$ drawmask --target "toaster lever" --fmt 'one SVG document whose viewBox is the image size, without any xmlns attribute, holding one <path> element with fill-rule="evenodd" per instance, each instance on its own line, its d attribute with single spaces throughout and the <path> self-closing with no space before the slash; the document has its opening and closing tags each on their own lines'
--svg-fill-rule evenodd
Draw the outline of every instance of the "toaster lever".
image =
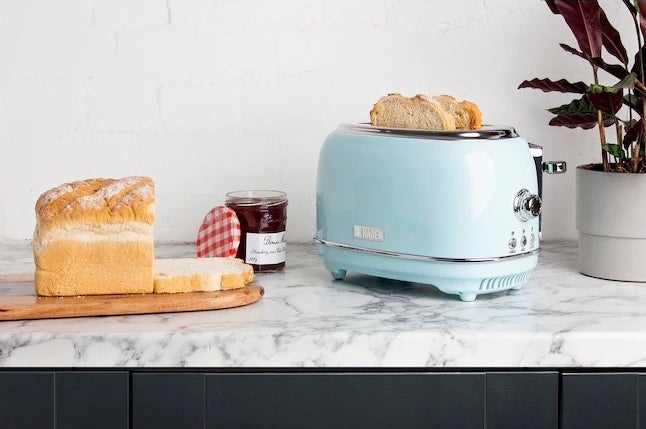
<svg viewBox="0 0 646 429">
<path fill-rule="evenodd" d="M 541 198 L 537 195 L 532 193 L 526 189 L 521 189 L 516 195 L 514 199 L 514 205 L 513 203 L 514 212 L 518 219 L 524 222 L 539 216 L 541 212 L 542 203 Z"/>
<path fill-rule="evenodd" d="M 567 170 L 567 165 L 565 161 L 550 161 L 542 163 L 542 169 L 544 173 L 551 174 L 564 174 Z"/>
</svg>

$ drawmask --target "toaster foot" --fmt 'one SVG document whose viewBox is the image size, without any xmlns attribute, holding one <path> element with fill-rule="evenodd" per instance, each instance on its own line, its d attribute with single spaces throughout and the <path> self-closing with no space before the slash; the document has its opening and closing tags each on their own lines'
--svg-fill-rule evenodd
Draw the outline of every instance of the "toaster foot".
<svg viewBox="0 0 646 429">
<path fill-rule="evenodd" d="M 338 269 L 334 270 L 330 270 L 330 272 L 333 278 L 337 280 L 341 280 L 346 276 L 347 272 L 346 270 L 342 269 Z"/>
<path fill-rule="evenodd" d="M 477 294 L 469 293 L 464 293 L 460 292 L 459 295 L 460 299 L 465 302 L 470 302 L 475 300 L 477 296 Z"/>
</svg>

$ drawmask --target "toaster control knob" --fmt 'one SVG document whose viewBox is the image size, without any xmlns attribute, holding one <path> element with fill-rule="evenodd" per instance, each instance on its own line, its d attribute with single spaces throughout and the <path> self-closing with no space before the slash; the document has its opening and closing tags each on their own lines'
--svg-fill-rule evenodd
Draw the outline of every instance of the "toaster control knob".
<svg viewBox="0 0 646 429">
<path fill-rule="evenodd" d="M 519 191 L 514 199 L 514 211 L 518 219 L 524 222 L 539 216 L 541 212 L 542 203 L 541 198 L 537 195 L 532 193 L 526 189 Z"/>
</svg>

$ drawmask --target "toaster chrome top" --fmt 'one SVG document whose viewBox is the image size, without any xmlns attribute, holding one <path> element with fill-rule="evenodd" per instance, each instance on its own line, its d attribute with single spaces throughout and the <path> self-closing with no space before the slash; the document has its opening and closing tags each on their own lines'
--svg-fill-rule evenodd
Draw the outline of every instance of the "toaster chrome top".
<svg viewBox="0 0 646 429">
<path fill-rule="evenodd" d="M 474 139 L 495 140 L 519 137 L 514 128 L 509 126 L 486 125 L 479 129 L 475 130 L 468 130 L 464 129 L 456 130 L 430 130 L 382 127 L 374 126 L 368 123 L 346 123 L 339 125 L 338 131 L 374 135 L 384 135 L 400 137 L 431 139 L 454 140 Z"/>
</svg>

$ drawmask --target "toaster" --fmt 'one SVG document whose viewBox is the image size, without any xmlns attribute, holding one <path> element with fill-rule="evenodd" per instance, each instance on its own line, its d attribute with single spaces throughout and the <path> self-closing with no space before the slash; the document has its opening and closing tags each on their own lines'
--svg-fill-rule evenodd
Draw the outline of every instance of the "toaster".
<svg viewBox="0 0 646 429">
<path fill-rule="evenodd" d="M 391 279 L 429 284 L 448 294 L 457 294 L 462 301 L 474 301 L 478 295 L 523 287 L 537 264 L 540 245 L 541 184 L 542 172 L 564 172 L 565 162 L 542 163 L 542 147 L 529 143 L 508 126 L 485 126 L 477 130 L 436 131 L 384 128 L 361 123 L 340 124 L 327 138 L 320 149 L 317 176 L 315 241 L 324 264 L 335 279 L 343 279 L 348 271 Z"/>
</svg>

